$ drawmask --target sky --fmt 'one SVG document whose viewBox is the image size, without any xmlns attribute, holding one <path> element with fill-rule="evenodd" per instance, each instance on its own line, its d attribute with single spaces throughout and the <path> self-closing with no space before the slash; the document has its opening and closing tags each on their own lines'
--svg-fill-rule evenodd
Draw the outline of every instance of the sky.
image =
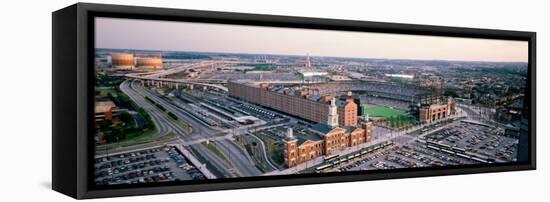
<svg viewBox="0 0 550 202">
<path fill-rule="evenodd" d="M 130 49 L 176 51 L 217 52 L 267 54 L 300 55 L 346 57 L 400 59 L 441 60 L 515 62 L 528 62 L 528 42 L 522 41 L 482 39 L 415 35 L 359 32 L 290 28 L 251 26 L 148 20 L 105 18 L 95 18 L 95 48 Z"/>
</svg>

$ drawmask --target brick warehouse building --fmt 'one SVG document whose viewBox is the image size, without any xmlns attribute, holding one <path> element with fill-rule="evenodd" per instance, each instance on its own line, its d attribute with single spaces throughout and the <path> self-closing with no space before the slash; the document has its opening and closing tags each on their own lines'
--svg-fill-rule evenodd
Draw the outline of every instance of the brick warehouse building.
<svg viewBox="0 0 550 202">
<path fill-rule="evenodd" d="M 357 113 L 358 107 L 351 97 L 336 100 L 333 96 L 324 96 L 312 95 L 312 89 L 294 89 L 271 85 L 264 83 L 228 82 L 229 96 L 235 97 L 256 104 L 267 107 L 289 114 L 314 122 L 334 126 L 338 125 L 343 126 L 357 126 Z M 336 105 L 338 123 L 332 123 L 333 118 L 328 117 L 332 105 Z"/>
<path fill-rule="evenodd" d="M 298 164 L 318 157 L 324 155 L 329 155 L 341 150 L 361 144 L 370 141 L 372 132 L 372 123 L 367 123 L 358 127 L 357 113 L 358 107 L 349 94 L 342 99 L 337 99 L 331 96 L 320 96 L 310 93 L 315 89 L 299 88 L 290 88 L 262 83 L 228 82 L 229 96 L 235 97 L 243 100 L 280 111 L 318 123 L 312 127 L 306 132 L 300 132 L 293 134 L 292 127 L 288 129 L 287 135 L 284 141 L 284 161 L 286 166 L 292 167 Z"/>
<path fill-rule="evenodd" d="M 294 135 L 291 128 L 288 129 L 287 135 L 284 141 L 285 145 L 283 154 L 286 167 L 292 167 L 296 165 L 316 158 L 322 155 L 329 155 L 341 150 L 361 144 L 370 141 L 372 132 L 372 127 L 371 123 L 366 123 L 361 128 L 357 127 L 333 127 L 323 124 L 318 124 L 309 130 L 316 132 L 316 135 Z"/>
</svg>

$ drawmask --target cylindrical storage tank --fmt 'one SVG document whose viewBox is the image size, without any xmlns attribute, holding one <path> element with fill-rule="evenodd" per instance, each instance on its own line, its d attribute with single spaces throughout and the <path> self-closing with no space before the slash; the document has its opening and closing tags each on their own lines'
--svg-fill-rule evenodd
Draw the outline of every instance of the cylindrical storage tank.
<svg viewBox="0 0 550 202">
<path fill-rule="evenodd" d="M 112 65 L 114 68 L 125 69 L 132 69 L 134 66 L 134 56 L 133 54 L 125 53 L 111 53 L 111 61 Z"/>
<path fill-rule="evenodd" d="M 137 67 L 154 68 L 162 68 L 162 58 L 158 57 L 160 58 L 137 58 L 136 61 Z"/>
</svg>

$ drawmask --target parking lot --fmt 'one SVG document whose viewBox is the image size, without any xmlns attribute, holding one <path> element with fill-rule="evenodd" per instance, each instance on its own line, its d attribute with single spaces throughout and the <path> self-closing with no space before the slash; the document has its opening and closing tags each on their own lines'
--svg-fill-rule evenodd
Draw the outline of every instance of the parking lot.
<svg viewBox="0 0 550 202">
<path fill-rule="evenodd" d="M 392 146 L 371 154 L 359 160 L 342 165 L 335 169 L 337 171 L 347 171 L 370 170 L 405 168 L 430 167 L 435 167 L 448 165 L 467 164 L 473 164 L 475 162 L 464 159 L 436 151 L 433 151 L 426 149 L 419 145 L 413 144 L 415 145 L 398 145 Z"/>
<path fill-rule="evenodd" d="M 197 169 L 176 149 L 172 147 L 162 147 L 104 157 L 95 159 L 95 181 L 96 185 L 126 184 L 147 183 L 186 180 L 195 180 L 206 179 L 204 175 Z"/>
<path fill-rule="evenodd" d="M 517 154 L 517 148 L 518 140 L 511 137 L 504 136 L 504 129 L 495 127 L 488 125 L 469 123 L 465 122 L 460 123 L 449 127 L 432 134 L 426 135 L 426 140 L 436 141 L 442 144 L 460 148 L 462 148 L 466 151 L 488 158 L 494 159 L 499 162 L 508 162 L 515 161 Z"/>
<path fill-rule="evenodd" d="M 518 140 L 510 137 L 504 136 L 504 129 L 493 126 L 464 122 L 459 122 L 447 126 L 442 129 L 424 136 L 423 140 L 417 141 L 419 134 L 405 135 L 394 139 L 395 144 L 368 154 L 362 157 L 326 170 L 326 172 L 337 171 L 377 170 L 382 169 L 410 168 L 425 167 L 433 167 L 453 165 L 463 165 L 484 163 L 480 160 L 486 160 L 490 162 L 510 162 L 515 160 L 517 149 Z M 446 149 L 436 149 L 439 147 L 430 147 L 427 142 L 433 142 Z"/>
</svg>

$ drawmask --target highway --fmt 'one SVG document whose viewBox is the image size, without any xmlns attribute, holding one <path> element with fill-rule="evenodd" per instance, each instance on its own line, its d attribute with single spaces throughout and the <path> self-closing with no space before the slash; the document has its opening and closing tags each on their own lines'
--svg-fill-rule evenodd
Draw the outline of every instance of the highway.
<svg viewBox="0 0 550 202">
<path fill-rule="evenodd" d="M 216 88 L 227 92 L 228 91 L 227 87 L 219 84 L 224 83 L 227 81 L 214 80 L 210 79 L 204 80 L 194 80 L 176 79 L 162 78 L 168 75 L 174 74 L 189 69 L 199 69 L 205 67 L 209 67 L 220 63 L 216 61 L 210 61 L 208 62 L 202 62 L 197 64 L 185 65 L 178 67 L 166 70 L 159 71 L 152 74 L 134 73 L 126 74 L 125 77 L 132 79 L 137 79 L 145 81 L 163 82 L 189 84 L 198 85 Z"/>
<path fill-rule="evenodd" d="M 232 129 L 222 130 L 217 130 L 203 124 L 193 118 L 185 117 L 190 124 L 195 128 L 197 128 L 202 138 L 213 140 L 216 142 L 218 147 L 232 163 L 236 167 L 238 172 L 239 172 L 245 176 L 256 176 L 262 174 L 260 170 L 256 167 L 254 161 L 250 155 L 231 140 L 233 136 L 240 135 L 241 130 L 236 130 L 232 132 Z M 186 108 L 190 107 L 189 104 L 183 102 L 178 98 L 169 99 L 172 104 L 178 107 L 178 109 L 188 116 L 193 116 L 187 112 L 180 108 Z M 200 106 L 199 101 L 191 97 L 187 97 L 187 100 L 195 104 Z M 238 133 L 233 135 L 233 132 Z"/>
<path fill-rule="evenodd" d="M 158 114 L 163 114 L 157 117 L 161 118 L 160 119 L 159 124 L 169 128 L 174 131 L 178 138 L 185 142 L 192 141 L 193 135 L 186 133 L 181 126 L 176 123 L 170 118 L 150 103 L 143 98 L 146 96 L 158 103 L 162 105 L 161 99 L 156 96 L 145 89 L 140 86 L 142 85 L 136 85 L 134 81 L 130 82 L 125 80 L 125 84 L 129 86 L 130 92 L 129 96 L 147 103 L 152 107 L 152 112 Z M 207 161 L 219 171 L 223 176 L 228 177 L 233 177 L 238 176 L 234 173 L 228 172 L 231 170 L 231 166 L 211 152 L 208 148 L 201 144 L 196 144 L 194 145 L 190 145 L 191 148 L 196 151 Z M 171 110 L 167 104 L 163 105 L 167 110 L 173 111 L 175 110 Z M 180 118 L 181 116 L 176 113 L 172 112 Z M 196 132 L 198 128 L 197 129 L 193 128 L 193 131 Z"/>
<path fill-rule="evenodd" d="M 158 111 L 156 107 L 147 101 L 146 101 L 144 97 L 141 96 L 131 89 L 128 81 L 125 81 L 119 86 L 121 91 L 130 97 L 135 103 L 146 111 L 151 117 L 158 131 L 157 133 L 161 135 L 165 134 L 170 131 L 170 128 L 166 125 L 163 112 Z"/>
<path fill-rule="evenodd" d="M 129 96 L 131 100 L 146 111 L 150 115 L 153 122 L 157 131 L 154 135 L 158 137 L 167 134 L 172 131 L 170 127 L 165 123 L 164 114 L 158 111 L 155 106 L 145 100 L 144 97 L 140 96 L 130 88 L 130 82 L 125 81 L 118 86 L 122 92 Z M 125 147 L 109 148 L 108 149 L 109 145 L 96 145 L 96 154 L 104 154 L 128 150 L 137 149 L 145 145 L 137 145 Z M 150 145 L 164 143 L 166 142 L 159 142 L 157 143 L 149 143 L 146 145 Z"/>
<path fill-rule="evenodd" d="M 188 112 L 183 111 L 168 99 L 163 99 L 149 89 L 132 82 L 132 88 L 137 91 L 143 96 L 146 96 L 153 100 L 164 107 L 169 111 L 175 114 L 179 119 L 188 124 L 193 128 L 192 133 L 188 134 L 184 133 L 177 133 L 180 138 L 185 142 L 189 142 L 204 139 L 216 138 L 216 145 L 218 148 L 231 163 L 231 165 L 227 165 L 227 162 L 213 154 L 207 147 L 202 144 L 193 144 L 189 146 L 195 150 L 208 160 L 211 164 L 216 164 L 220 171 L 225 170 L 226 174 L 231 175 L 236 173 L 230 173 L 230 171 L 235 171 L 240 176 L 257 176 L 262 174 L 260 170 L 256 167 L 254 162 L 250 156 L 241 148 L 228 138 L 220 138 L 218 137 L 227 135 L 222 131 L 216 130 L 210 127 L 206 127 L 201 123 L 189 116 Z M 174 127 L 180 130 L 182 130 L 180 126 L 175 125 Z"/>
</svg>

